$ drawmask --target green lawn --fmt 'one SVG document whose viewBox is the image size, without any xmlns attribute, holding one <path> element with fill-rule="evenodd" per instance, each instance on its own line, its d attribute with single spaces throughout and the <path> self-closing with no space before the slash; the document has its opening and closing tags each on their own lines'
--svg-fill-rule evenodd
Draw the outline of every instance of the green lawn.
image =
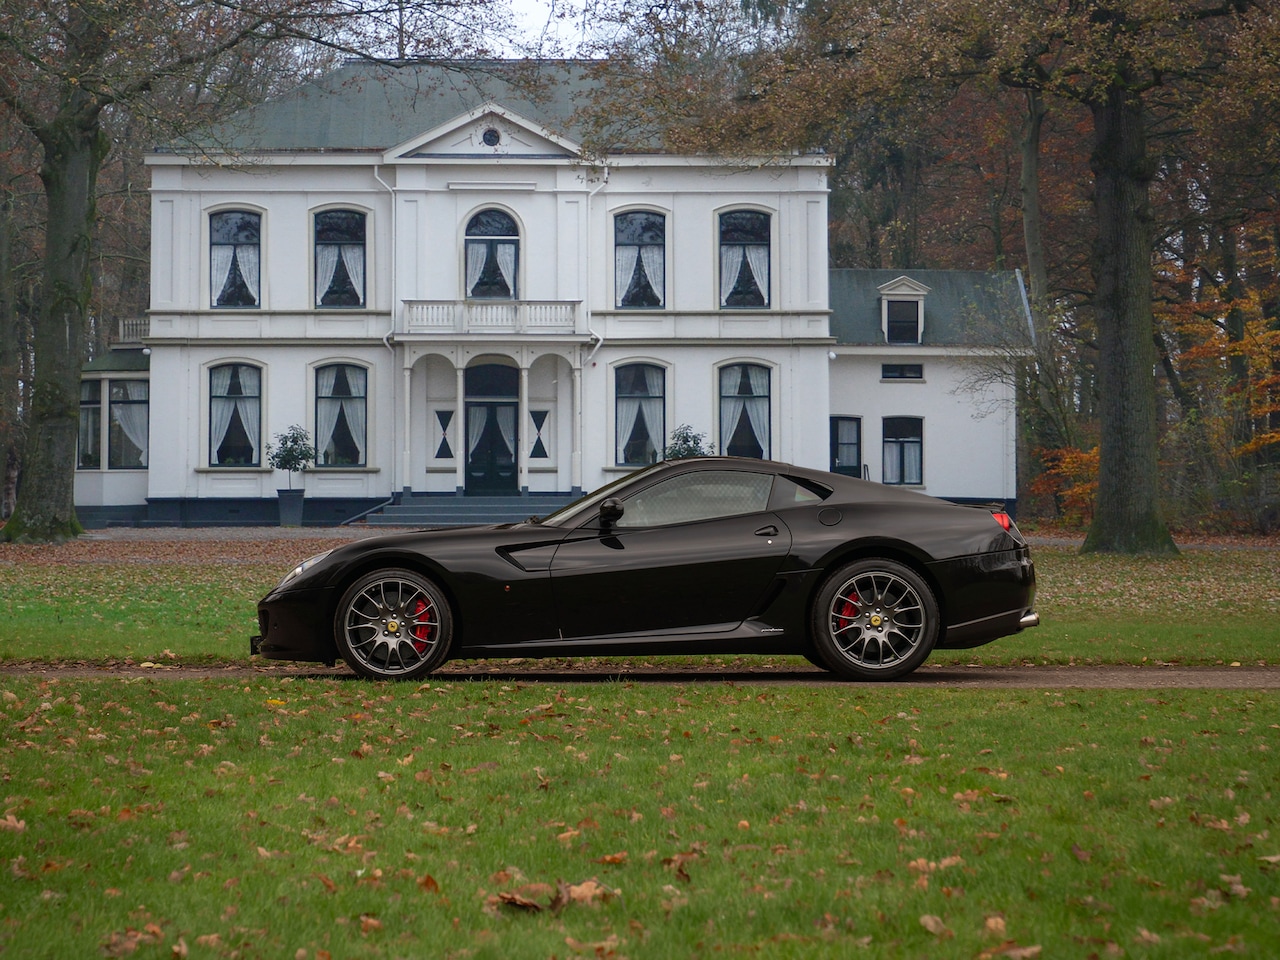
<svg viewBox="0 0 1280 960">
<path fill-rule="evenodd" d="M 875 688 L 457 682 L 377 686 L 353 680 L 40 680 L 4 678 L 3 809 L 0 813 L 0 953 L 18 957 L 670 957 L 1101 957 L 1276 956 L 1280 949 L 1280 755 L 1274 694 L 1208 691 L 961 691 Z"/>
</svg>

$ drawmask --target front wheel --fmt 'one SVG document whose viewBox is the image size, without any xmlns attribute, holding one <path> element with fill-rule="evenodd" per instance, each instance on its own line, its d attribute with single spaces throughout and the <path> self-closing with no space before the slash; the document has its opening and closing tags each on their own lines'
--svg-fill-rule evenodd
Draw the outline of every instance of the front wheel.
<svg viewBox="0 0 1280 960">
<path fill-rule="evenodd" d="M 410 570 L 389 569 L 372 572 L 359 579 L 346 590 L 338 604 L 334 623 L 337 648 L 344 659 L 355 672 L 368 679 L 418 680 L 447 661 L 452 637 L 452 614 L 442 591 L 429 580 Z"/>
<path fill-rule="evenodd" d="M 848 680 L 890 680 L 910 673 L 928 657 L 938 638 L 940 617 L 937 603 L 931 588 L 914 570 L 894 560 L 868 559 L 848 564 L 831 575 L 819 589 L 812 612 L 812 628 L 815 651 L 828 668 Z"/>
</svg>

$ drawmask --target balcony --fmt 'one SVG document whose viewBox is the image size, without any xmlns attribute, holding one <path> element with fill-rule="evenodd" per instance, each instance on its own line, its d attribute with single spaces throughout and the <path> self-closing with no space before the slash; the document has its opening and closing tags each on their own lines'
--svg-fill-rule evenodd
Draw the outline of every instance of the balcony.
<svg viewBox="0 0 1280 960">
<path fill-rule="evenodd" d="M 119 327 L 118 343 L 122 345 L 131 345 L 140 344 L 145 337 L 149 336 L 150 330 L 150 319 L 146 317 L 133 317 L 129 318 L 120 318 Z"/>
<path fill-rule="evenodd" d="M 467 335 L 486 334 L 570 335 L 586 333 L 579 301 L 564 301 L 446 300 L 442 301 L 404 301 L 405 332 L 411 334 L 463 334 Z"/>
</svg>

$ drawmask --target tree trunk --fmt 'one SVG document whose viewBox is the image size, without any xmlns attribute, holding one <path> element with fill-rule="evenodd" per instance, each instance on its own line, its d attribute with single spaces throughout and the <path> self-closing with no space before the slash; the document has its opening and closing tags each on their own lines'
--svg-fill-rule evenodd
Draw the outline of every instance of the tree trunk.
<svg viewBox="0 0 1280 960">
<path fill-rule="evenodd" d="M 1095 146 L 1090 162 L 1094 174 L 1097 235 L 1094 258 L 1096 324 L 1098 328 L 1100 447 L 1099 485 L 1094 517 L 1082 551 L 1089 552 L 1175 554 L 1177 550 L 1160 513 L 1158 498 L 1158 461 L 1154 367 L 1156 359 L 1153 341 L 1150 184 L 1153 168 L 1147 153 L 1144 111 L 1141 98 L 1129 90 L 1123 76 L 1108 86 L 1103 97 L 1092 104 Z"/>
<path fill-rule="evenodd" d="M 15 511 L 2 532 L 7 540 L 57 541 L 76 536 L 82 530 L 74 511 L 74 482 L 78 437 L 80 369 L 84 353 L 84 335 L 91 291 L 89 261 L 95 210 L 96 177 L 108 146 L 97 119 L 98 114 L 77 89 L 65 98 L 63 108 L 39 133 L 44 151 L 41 173 L 47 204 L 46 244 L 41 307 L 34 326 L 34 386 L 29 413 L 21 479 Z"/>
<path fill-rule="evenodd" d="M 0 199 L 0 486 L 7 474 L 9 463 L 16 458 L 16 448 L 19 438 L 19 395 L 18 354 L 20 346 L 15 288 L 11 253 L 13 240 L 12 221 L 12 199 L 7 192 Z M 7 517 L 11 511 L 11 505 L 4 490 L 0 488 L 0 517 Z"/>
</svg>

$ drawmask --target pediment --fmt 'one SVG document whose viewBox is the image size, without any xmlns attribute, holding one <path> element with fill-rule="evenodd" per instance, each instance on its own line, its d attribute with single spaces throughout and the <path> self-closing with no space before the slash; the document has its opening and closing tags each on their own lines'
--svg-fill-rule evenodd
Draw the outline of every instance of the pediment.
<svg viewBox="0 0 1280 960">
<path fill-rule="evenodd" d="M 452 120 L 388 150 L 385 155 L 386 162 L 426 159 L 520 159 L 577 158 L 580 153 L 579 145 L 493 102 L 488 102 Z"/>
<path fill-rule="evenodd" d="M 922 298 L 930 292 L 931 288 L 904 275 L 877 287 L 882 297 L 899 297 Z"/>
</svg>

